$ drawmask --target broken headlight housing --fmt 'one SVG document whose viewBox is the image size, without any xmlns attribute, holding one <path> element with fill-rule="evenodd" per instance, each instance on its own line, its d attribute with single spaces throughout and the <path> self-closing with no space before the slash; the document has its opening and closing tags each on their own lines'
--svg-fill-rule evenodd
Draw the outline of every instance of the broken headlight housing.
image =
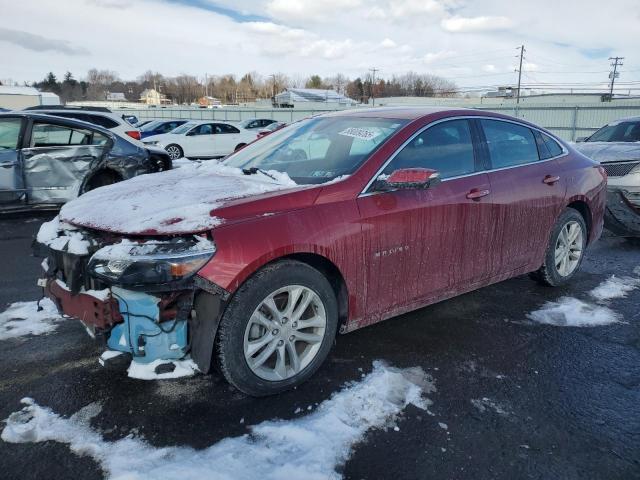
<svg viewBox="0 0 640 480">
<path fill-rule="evenodd" d="M 215 245 L 210 240 L 198 239 L 191 241 L 183 241 L 151 242 L 137 243 L 125 240 L 117 244 L 105 246 L 96 252 L 91 258 L 88 265 L 89 273 L 96 278 L 109 284 L 126 286 L 147 285 L 158 285 L 179 282 L 189 279 L 209 261 L 215 253 Z"/>
</svg>

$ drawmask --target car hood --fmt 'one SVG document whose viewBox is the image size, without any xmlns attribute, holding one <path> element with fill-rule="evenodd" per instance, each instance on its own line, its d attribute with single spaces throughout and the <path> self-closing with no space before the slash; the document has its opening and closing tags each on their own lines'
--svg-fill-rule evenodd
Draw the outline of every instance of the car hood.
<svg viewBox="0 0 640 480">
<path fill-rule="evenodd" d="M 640 160 L 640 142 L 584 142 L 574 144 L 573 147 L 582 154 L 596 161 L 603 163 L 616 161 L 635 160 Z"/>
<path fill-rule="evenodd" d="M 156 235 L 194 233 L 209 230 L 227 221 L 229 214 L 218 218 L 216 211 L 228 211 L 244 202 L 251 202 L 255 207 L 240 209 L 253 214 L 260 210 L 257 200 L 269 193 L 281 193 L 302 190 L 308 187 L 298 185 L 285 174 L 275 171 L 268 172 L 274 179 L 262 173 L 244 175 L 240 169 L 224 166 L 212 161 L 188 165 L 174 170 L 153 174 L 141 175 L 126 181 L 93 190 L 64 205 L 60 212 L 60 219 L 74 225 L 128 235 Z"/>
<path fill-rule="evenodd" d="M 143 142 L 147 142 L 156 141 L 160 143 L 161 143 L 165 142 L 171 138 L 176 138 L 176 136 L 181 136 L 178 134 L 165 133 L 163 134 L 157 134 L 149 135 L 145 137 L 142 138 Z"/>
</svg>

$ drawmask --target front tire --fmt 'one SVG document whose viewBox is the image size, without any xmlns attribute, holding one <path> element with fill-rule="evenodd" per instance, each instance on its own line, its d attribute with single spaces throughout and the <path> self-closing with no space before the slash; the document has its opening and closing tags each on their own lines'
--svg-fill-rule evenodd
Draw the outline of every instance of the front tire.
<svg viewBox="0 0 640 480">
<path fill-rule="evenodd" d="M 338 321 L 338 308 L 335 294 L 327 278 L 317 270 L 306 264 L 291 260 L 283 260 L 267 266 L 245 282 L 235 294 L 226 309 L 220 324 L 217 345 L 217 356 L 220 367 L 227 381 L 243 392 L 253 396 L 265 396 L 283 392 L 301 384 L 314 374 L 328 355 L 335 337 Z"/>
<path fill-rule="evenodd" d="M 165 149 L 169 156 L 172 161 L 175 160 L 182 158 L 184 155 L 184 153 L 182 149 L 179 145 L 175 144 L 169 144 Z"/>
<path fill-rule="evenodd" d="M 579 212 L 572 208 L 567 208 L 560 216 L 552 230 L 543 265 L 540 269 L 532 274 L 533 278 L 542 284 L 549 286 L 558 286 L 568 283 L 575 275 L 579 269 L 583 259 L 587 238 L 587 230 L 585 220 Z"/>
</svg>

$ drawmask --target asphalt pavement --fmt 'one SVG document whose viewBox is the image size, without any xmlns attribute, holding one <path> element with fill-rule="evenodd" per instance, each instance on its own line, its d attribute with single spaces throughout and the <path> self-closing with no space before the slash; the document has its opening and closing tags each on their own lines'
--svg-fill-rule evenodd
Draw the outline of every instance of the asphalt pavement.
<svg viewBox="0 0 640 480">
<path fill-rule="evenodd" d="M 293 391 L 277 396 L 255 400 L 231 388 L 218 373 L 176 380 L 144 381 L 129 379 L 124 371 L 104 369 L 96 360 L 101 351 L 76 321 L 64 321 L 53 334 L 0 341 L 0 420 L 21 408 L 20 399 L 26 396 L 66 417 L 92 402 L 100 401 L 104 409 L 90 424 L 110 441 L 134 434 L 156 447 L 184 445 L 199 449 L 248 432 L 250 426 L 271 419 L 292 419 L 330 397 L 350 381 L 356 381 L 372 369 L 372 361 L 380 359 L 396 367 L 420 367 L 434 378 L 437 391 L 430 393 L 432 416 L 415 407 L 407 407 L 397 422 L 398 429 L 373 429 L 355 446 L 347 462 L 337 470 L 347 479 L 629 479 L 640 478 L 640 289 L 609 305 L 624 321 L 606 326 L 583 328 L 542 325 L 529 321 L 526 314 L 565 295 L 585 300 L 587 292 L 611 276 L 634 275 L 633 269 L 640 265 L 640 246 L 607 234 L 589 250 L 581 271 L 571 285 L 555 289 L 540 286 L 523 276 L 339 337 L 325 365 L 310 381 Z M 73 454 L 66 445 L 54 442 L 11 444 L 0 441 L 0 477 L 10 479 L 98 479 L 104 476 L 98 464 L 89 457 Z M 41 295 L 36 283 L 40 260 L 30 256 L 30 242 L 44 216 L 0 217 L 0 312 L 11 302 L 36 299 Z"/>
</svg>

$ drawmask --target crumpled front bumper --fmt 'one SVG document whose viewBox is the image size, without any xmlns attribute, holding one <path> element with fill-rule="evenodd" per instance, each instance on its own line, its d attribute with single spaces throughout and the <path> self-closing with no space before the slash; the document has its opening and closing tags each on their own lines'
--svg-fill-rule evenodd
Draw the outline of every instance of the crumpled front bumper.
<svg viewBox="0 0 640 480">
<path fill-rule="evenodd" d="M 607 203 L 604 220 L 606 228 L 616 234 L 621 236 L 632 237 L 640 237 L 640 187 L 636 188 L 622 188 L 609 186 L 607 194 Z"/>
<path fill-rule="evenodd" d="M 95 333 L 95 329 L 108 330 L 115 324 L 123 322 L 123 318 L 120 312 L 118 302 L 111 296 L 101 298 L 91 293 L 84 292 L 80 292 L 74 295 L 60 280 L 53 278 L 40 279 L 40 283 L 44 289 L 45 295 L 51 299 L 56 305 L 61 314 L 78 319 L 91 331 Z"/>
</svg>

